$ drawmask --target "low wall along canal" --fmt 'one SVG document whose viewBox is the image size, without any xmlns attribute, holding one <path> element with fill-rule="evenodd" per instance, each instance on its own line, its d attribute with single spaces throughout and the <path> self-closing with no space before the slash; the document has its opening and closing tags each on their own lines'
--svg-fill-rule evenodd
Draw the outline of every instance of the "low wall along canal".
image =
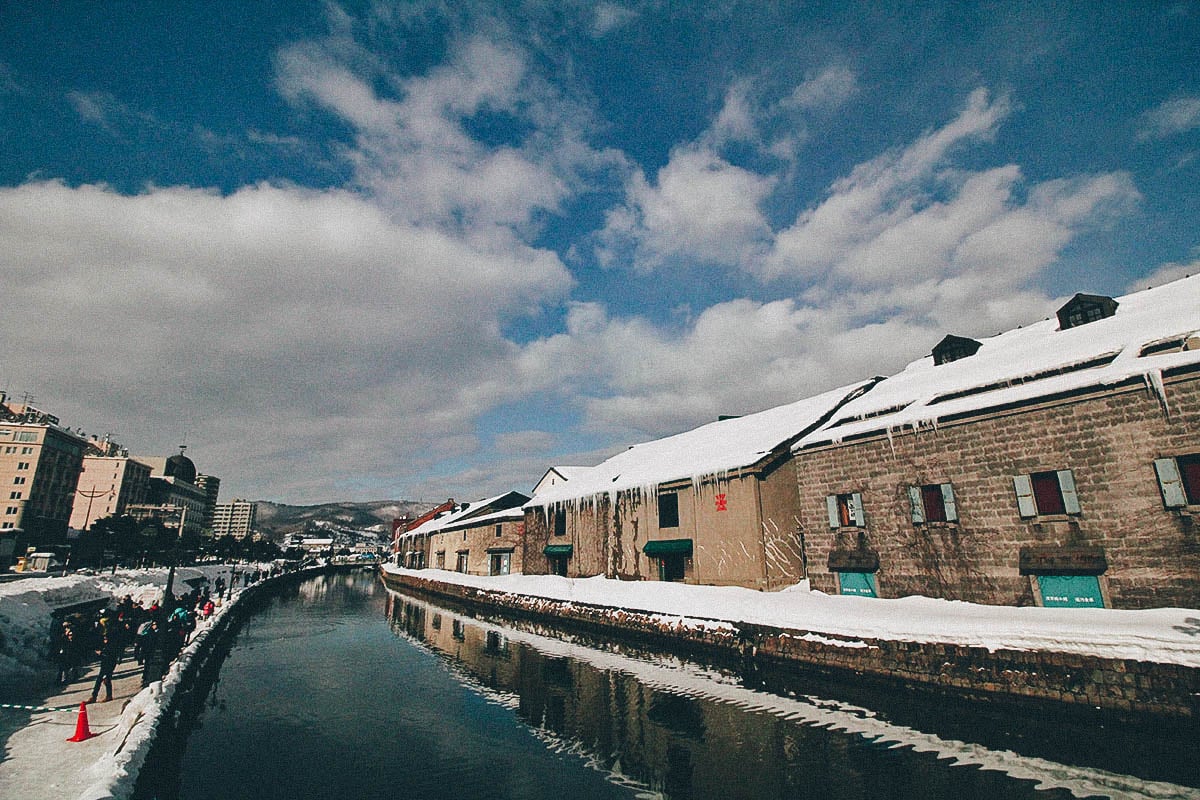
<svg viewBox="0 0 1200 800">
<path fill-rule="evenodd" d="M 395 588 L 460 602 L 480 611 L 499 611 L 526 618 L 549 621 L 628 640 L 650 642 L 716 657 L 735 653 L 761 664 L 786 664 L 815 671 L 981 699 L 1060 704 L 1089 708 L 1101 708 L 1130 715 L 1200 720 L 1200 669 L 1179 665 L 1041 651 L 990 650 L 980 647 L 837 636 L 831 633 L 781 629 L 743 623 L 705 627 L 675 625 L 660 614 L 610 608 L 493 591 L 403 574 L 384 573 L 385 581 Z"/>
<path fill-rule="evenodd" d="M 680 798 L 933 798 L 1200 797 L 1199 741 L 1188 723 L 1145 725 L 1096 713 L 1039 716 L 954 698 L 929 703 L 927 697 L 766 667 L 745 672 L 735 660 L 686 658 L 639 643 L 563 628 L 545 620 L 488 618 L 467 604 L 387 590 L 372 573 L 319 576 L 268 592 L 228 634 L 220 670 L 197 684 L 177 738 L 153 754 L 155 767 L 139 786 L 142 796 L 162 798 L 325 798 L 329 797 L 512 798 L 611 797 Z"/>
</svg>

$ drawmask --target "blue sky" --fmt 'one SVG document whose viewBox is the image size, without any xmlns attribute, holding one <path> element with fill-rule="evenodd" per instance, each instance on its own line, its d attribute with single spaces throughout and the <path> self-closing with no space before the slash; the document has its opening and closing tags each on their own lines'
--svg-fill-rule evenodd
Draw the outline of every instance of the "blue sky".
<svg viewBox="0 0 1200 800">
<path fill-rule="evenodd" d="M 1194 271 L 1200 264 L 1200 3 L 384 3 L 25 3 L 0 5 L 0 271 L 5 297 L 0 385 L 94 434 L 112 433 L 136 453 L 166 453 L 185 440 L 200 470 L 223 477 L 223 495 L 306 503 L 337 499 L 474 497 L 530 485 L 552 464 L 592 464 L 627 445 L 898 369 L 949 333 L 984 336 L 1046 316 L 1074 291 L 1117 294 Z"/>
</svg>

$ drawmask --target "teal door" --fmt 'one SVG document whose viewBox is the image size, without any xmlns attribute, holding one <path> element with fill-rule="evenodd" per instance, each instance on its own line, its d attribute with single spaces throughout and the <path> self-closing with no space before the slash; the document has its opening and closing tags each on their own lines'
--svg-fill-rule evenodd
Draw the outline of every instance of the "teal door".
<svg viewBox="0 0 1200 800">
<path fill-rule="evenodd" d="M 1080 576 L 1038 575 L 1038 583 L 1042 597 L 1042 604 L 1047 607 L 1104 607 L 1098 576 L 1090 575 Z"/>
<path fill-rule="evenodd" d="M 877 597 L 874 574 L 866 572 L 839 572 L 839 590 L 841 595 L 851 595 L 871 597 Z"/>
</svg>

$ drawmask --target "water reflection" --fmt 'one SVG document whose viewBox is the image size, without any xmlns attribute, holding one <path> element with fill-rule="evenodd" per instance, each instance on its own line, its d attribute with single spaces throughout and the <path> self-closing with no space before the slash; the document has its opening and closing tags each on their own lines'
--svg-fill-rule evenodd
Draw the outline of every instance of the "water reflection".
<svg viewBox="0 0 1200 800">
<path fill-rule="evenodd" d="M 693 798 L 776 798 L 808 796 L 827 798 L 1025 798 L 1029 797 L 1200 798 L 1200 789 L 1159 780 L 1149 780 L 1094 766 L 1079 766 L 1044 757 L 1045 743 L 1036 743 L 1030 756 L 924 731 L 892 721 L 867 707 L 785 689 L 779 694 L 748 687 L 738 674 L 666 656 L 635 652 L 617 645 L 597 647 L 532 624 L 500 626 L 390 591 L 386 611 L 394 632 L 444 657 L 464 680 L 516 712 L 551 748 L 581 754 L 615 781 L 644 787 L 646 795 L 681 800 Z M 1162 760 L 1182 763 L 1155 765 L 1142 774 L 1195 775 L 1195 766 L 1184 753 L 1161 753 Z"/>
</svg>

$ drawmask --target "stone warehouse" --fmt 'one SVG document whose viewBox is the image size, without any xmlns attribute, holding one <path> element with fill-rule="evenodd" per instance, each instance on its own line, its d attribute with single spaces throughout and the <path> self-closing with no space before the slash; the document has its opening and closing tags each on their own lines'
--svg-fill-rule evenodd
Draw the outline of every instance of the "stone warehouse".
<svg viewBox="0 0 1200 800">
<path fill-rule="evenodd" d="M 810 554 L 809 575 L 815 589 L 892 597 L 917 594 L 983 603 L 1134 607 L 1200 604 L 1200 540 L 1191 515 L 1200 509 L 1200 278 L 1189 279 L 1117 299 L 1078 295 L 1060 309 L 1056 317 L 979 342 L 950 336 L 930 354 L 847 405 L 832 423 L 806 437 L 794 447 L 803 528 Z"/>
<path fill-rule="evenodd" d="M 658 580 L 777 589 L 807 578 L 821 591 L 877 597 L 920 595 L 993 604 L 1117 607 L 1200 606 L 1200 448 L 1200 275 L 1118 298 L 1078 294 L 1045 320 L 981 340 L 949 334 L 926 356 L 892 377 L 872 379 L 761 413 L 727 419 L 628 449 L 595 467 L 551 467 L 524 507 L 524 531 L 513 544 L 513 572 Z M 465 544 L 448 540 L 435 548 L 450 561 Z M 470 545 L 465 570 L 487 572 L 482 561 L 470 562 L 479 546 Z"/>
<path fill-rule="evenodd" d="M 545 478 L 526 507 L 526 570 L 576 576 L 602 575 L 625 579 L 678 580 L 699 583 L 772 589 L 793 584 L 803 577 L 805 556 L 795 525 L 799 510 L 790 445 L 828 421 L 843 403 L 869 389 L 869 382 L 827 392 L 819 396 L 752 415 L 726 419 L 672 437 L 637 445 L 586 471 L 566 472 L 572 477 L 547 487 Z"/>
</svg>

